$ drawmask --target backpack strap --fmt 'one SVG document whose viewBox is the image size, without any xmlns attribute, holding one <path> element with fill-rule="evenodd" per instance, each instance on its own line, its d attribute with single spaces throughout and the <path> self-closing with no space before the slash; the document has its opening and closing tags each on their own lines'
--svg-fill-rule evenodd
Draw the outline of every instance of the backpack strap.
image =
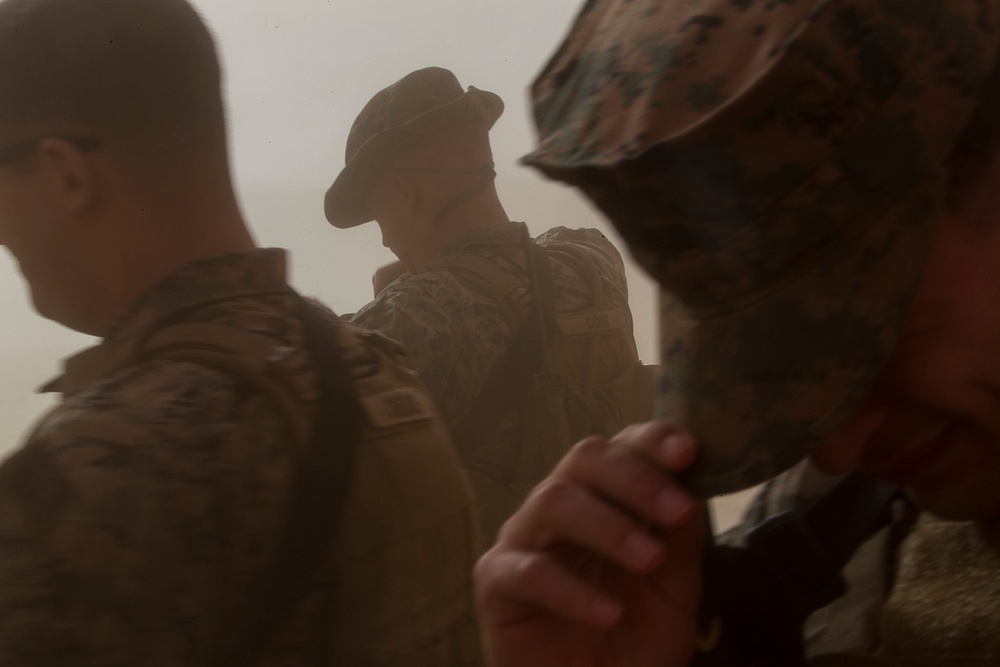
<svg viewBox="0 0 1000 667">
<path fill-rule="evenodd" d="M 801 627 L 810 614 L 841 596 L 847 589 L 840 572 L 860 545 L 891 522 L 891 505 L 899 497 L 899 489 L 859 473 L 852 473 L 825 494 L 800 510 L 780 514 L 763 522 L 748 533 L 745 547 L 714 545 L 706 553 L 702 616 L 704 633 L 695 664 L 701 667 L 720 665 L 748 665 L 793 667 L 806 664 Z"/>
<path fill-rule="evenodd" d="M 525 250 L 530 279 L 535 286 L 533 306 L 523 318 L 520 328 L 511 340 L 505 352 L 492 369 L 482 389 L 471 403 L 470 407 L 451 430 L 456 442 L 474 442 L 477 434 L 494 431 L 504 417 L 516 408 L 517 400 L 526 394 L 536 374 L 550 368 L 547 340 L 554 324 L 555 312 L 551 268 L 546 251 L 527 236 Z"/>
<path fill-rule="evenodd" d="M 245 634 L 236 635 L 232 645 L 222 646 L 214 664 L 239 667 L 257 664 L 307 591 L 331 545 L 347 499 L 360 440 L 361 408 L 347 367 L 338 349 L 339 332 L 337 323 L 293 290 L 307 350 L 318 370 L 318 393 L 312 425 L 304 418 L 296 392 L 267 369 L 269 356 L 282 353 L 271 338 L 220 325 L 198 323 L 175 325 L 161 330 L 143 345 L 143 356 L 191 362 L 222 369 L 246 382 L 272 400 L 281 413 L 296 447 L 297 463 L 288 485 L 289 492 L 281 536 L 268 573 L 261 585 L 263 593 L 254 606 Z M 329 665 L 335 648 L 327 643 L 320 664 Z"/>
<path fill-rule="evenodd" d="M 490 299 L 498 308 L 501 316 L 511 331 L 515 331 L 523 320 L 525 310 L 524 299 L 520 298 L 524 287 L 523 279 L 504 270 L 492 262 L 477 254 L 469 252 L 465 252 L 452 257 L 445 267 L 447 271 L 460 278 Z"/>
<path fill-rule="evenodd" d="M 288 620 L 296 603 L 301 600 L 324 558 L 328 553 L 345 507 L 360 443 L 361 407 L 354 390 L 349 372 L 338 348 L 338 331 L 336 323 L 296 293 L 307 346 L 319 373 L 319 395 L 311 445 L 302 459 L 291 482 L 285 523 L 278 551 L 272 566 L 270 583 L 245 642 L 239 645 L 230 663 L 233 667 L 254 664 L 262 657 L 263 650 Z M 326 641 L 323 665 L 333 664 L 329 658 L 335 649 Z"/>
</svg>

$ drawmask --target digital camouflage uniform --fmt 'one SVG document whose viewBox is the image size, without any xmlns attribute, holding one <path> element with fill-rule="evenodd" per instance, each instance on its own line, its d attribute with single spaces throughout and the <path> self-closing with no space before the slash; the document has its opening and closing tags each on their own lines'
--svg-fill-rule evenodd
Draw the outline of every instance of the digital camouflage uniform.
<svg viewBox="0 0 1000 667">
<path fill-rule="evenodd" d="M 101 344 L 72 358 L 52 388 L 64 393 L 63 402 L 41 421 L 26 444 L 0 467 L 0 665 L 214 665 L 245 637 L 278 546 L 292 465 L 308 445 L 317 396 L 317 373 L 303 347 L 303 329 L 284 277 L 284 254 L 277 250 L 259 250 L 203 260 L 187 265 L 141 295 Z M 468 574 L 475 559 L 473 519 L 466 489 L 446 437 L 396 343 L 345 323 L 338 343 L 365 411 L 352 486 L 330 554 L 259 665 L 306 665 L 331 641 L 339 665 L 480 665 Z M 259 387 L 217 367 L 160 356 L 144 358 L 141 348 L 175 325 L 253 333 L 271 344 L 255 359 L 261 373 L 280 386 L 291 407 L 281 409 Z M 406 394 L 416 407 L 401 418 L 386 408 L 386 397 Z"/>
<path fill-rule="evenodd" d="M 685 481 L 706 497 L 754 485 L 787 470 L 841 423 L 866 395 L 892 349 L 923 269 L 926 253 L 944 201 L 948 159 L 995 64 L 1000 36 L 1000 4 L 987 0 L 713 0 L 667 3 L 648 0 L 590 0 L 533 87 L 539 145 L 525 160 L 548 175 L 580 187 L 623 233 L 636 257 L 661 285 L 662 415 L 694 431 L 703 452 Z M 864 618 L 853 639 L 838 640 L 830 612 L 809 629 L 814 651 L 882 651 L 888 665 L 897 657 L 1000 662 L 996 640 L 982 641 L 1000 625 L 997 587 L 1000 571 L 995 539 L 971 524 L 935 525 L 921 518 L 895 560 L 873 541 L 849 568 L 858 583 L 840 608 L 841 620 Z M 788 508 L 816 482 L 795 472 L 775 483 L 757 507 Z M 890 594 L 866 582 L 885 575 L 897 581 Z"/>
<path fill-rule="evenodd" d="M 576 440 L 596 432 L 615 433 L 632 418 L 645 419 L 651 414 L 652 373 L 638 361 L 622 259 L 612 244 L 597 230 L 552 229 L 531 242 L 525 224 L 496 219 L 473 221 L 454 234 L 421 271 L 395 280 L 353 318 L 355 322 L 402 341 L 449 428 L 476 497 L 482 535 L 491 543 L 500 525 Z M 341 229 L 374 221 L 372 187 L 385 170 L 454 179 L 457 192 L 437 210 L 430 224 L 435 224 L 461 204 L 486 194 L 493 198 L 494 166 L 488 151 L 488 132 L 504 110 L 499 96 L 470 86 L 465 90 L 451 71 L 437 66 L 413 71 L 373 96 L 358 115 L 346 140 L 345 165 L 326 193 L 324 207 L 328 222 Z M 457 138 L 467 142 L 468 151 L 439 164 L 435 155 L 425 156 L 423 164 L 396 164 L 417 144 Z M 476 134 L 483 145 L 475 148 L 469 136 L 453 134 L 460 128 Z M 539 311 L 547 329 L 529 321 L 531 311 Z M 550 268 L 552 289 L 544 290 L 546 268 Z M 525 251 L 536 257 L 529 269 Z M 532 339 L 518 334 L 536 331 Z"/>
<path fill-rule="evenodd" d="M 363 327 L 378 330 L 401 342 L 408 351 L 422 381 L 445 421 L 452 427 L 465 416 L 533 305 L 534 293 L 524 257 L 525 224 L 512 222 L 475 229 L 454 240 L 420 274 L 407 274 L 392 282 L 378 297 L 355 315 L 353 321 Z M 622 258 L 611 242 L 597 229 L 572 230 L 560 227 L 541 234 L 535 241 L 543 247 L 555 248 L 565 244 L 580 246 L 594 260 L 598 276 L 582 275 L 557 252 L 550 254 L 556 312 L 563 314 L 584 311 L 595 299 L 590 285 L 593 278 L 600 280 L 605 295 L 612 304 L 628 313 L 628 293 Z M 464 469 L 470 472 L 474 488 L 483 499 L 482 485 L 489 484 L 482 476 L 495 480 L 511 479 L 517 472 L 523 424 L 516 411 L 503 420 L 497 432 L 485 433 L 476 442 L 456 442 Z M 606 383 L 637 359 L 630 315 L 619 337 L 605 344 L 602 358 L 576 358 L 574 362 Z M 483 272 L 476 264 L 479 259 L 510 276 L 518 285 L 505 304 L 479 286 Z M 509 497 L 498 508 L 480 507 L 484 534 L 491 539 L 502 521 L 518 506 L 522 497 Z M 546 475 L 548 469 L 535 471 L 534 483 Z M 505 306 L 517 309 L 514 313 L 505 312 Z"/>
<path fill-rule="evenodd" d="M 617 433 L 630 412 L 645 420 L 652 412 L 649 388 L 653 378 L 638 361 L 623 262 L 615 247 L 597 230 L 551 229 L 533 242 L 524 223 L 511 223 L 499 215 L 488 221 L 467 220 L 418 274 L 400 276 L 354 317 L 355 322 L 400 340 L 411 355 L 430 394 L 446 422 L 475 494 L 482 534 L 491 543 L 499 527 L 577 439 L 596 432 Z M 342 229 L 374 221 L 373 188 L 385 170 L 452 179 L 457 191 L 437 209 L 430 224 L 436 224 L 465 202 L 484 196 L 495 199 L 495 174 L 487 133 L 503 112 L 503 100 L 492 92 L 462 86 L 451 71 L 437 66 L 415 70 L 374 95 L 357 116 L 347 137 L 343 168 L 327 191 L 323 206 L 329 223 Z M 465 142 L 455 156 L 446 151 L 421 157 L 422 164 L 399 164 L 420 143 L 452 140 Z M 525 252 L 536 258 L 530 268 Z"/>
</svg>

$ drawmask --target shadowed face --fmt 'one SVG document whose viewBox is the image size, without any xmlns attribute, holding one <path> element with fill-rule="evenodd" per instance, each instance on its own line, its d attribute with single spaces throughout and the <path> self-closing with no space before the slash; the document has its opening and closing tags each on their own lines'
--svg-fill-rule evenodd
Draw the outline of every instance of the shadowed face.
<svg viewBox="0 0 1000 667">
<path fill-rule="evenodd" d="M 922 508 L 951 519 L 1000 519 L 1000 229 L 978 230 L 947 215 L 937 233 L 925 273 L 900 339 L 886 367 L 865 403 L 843 427 L 813 453 L 813 460 L 827 472 L 844 472 L 856 468 L 905 487 Z"/>
<path fill-rule="evenodd" d="M 92 150 L 95 146 L 74 136 L 68 142 L 65 138 L 13 139 L 0 144 L 0 243 L 14 256 L 23 277 L 28 284 L 34 306 L 40 315 L 75 328 L 78 311 L 86 307 L 86 299 L 81 298 L 81 287 L 85 282 L 79 271 L 78 251 L 70 233 L 71 228 L 65 196 L 73 184 L 50 149 L 57 142 L 57 150 Z"/>
<path fill-rule="evenodd" d="M 428 190 L 416 180 L 390 168 L 379 177 L 370 190 L 368 197 L 369 208 L 381 230 L 383 246 L 393 252 L 409 272 L 419 272 L 433 254 L 434 234 L 432 228 L 432 220 L 427 214 Z"/>
<path fill-rule="evenodd" d="M 369 194 L 369 208 L 381 230 L 383 246 L 393 252 L 400 260 L 405 262 L 407 243 L 406 226 L 409 216 L 395 184 L 389 176 L 383 176 L 373 186 Z"/>
</svg>

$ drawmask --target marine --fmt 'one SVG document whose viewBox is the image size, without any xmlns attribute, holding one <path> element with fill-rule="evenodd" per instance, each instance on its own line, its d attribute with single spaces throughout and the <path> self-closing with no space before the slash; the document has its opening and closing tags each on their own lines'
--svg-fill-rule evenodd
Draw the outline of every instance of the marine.
<svg viewBox="0 0 1000 667">
<path fill-rule="evenodd" d="M 0 468 L 0 662 L 6 666 L 90 665 L 481 665 L 469 574 L 476 552 L 475 518 L 468 490 L 445 430 L 398 343 L 345 322 L 287 285 L 285 251 L 257 248 L 238 206 L 230 177 L 219 64 L 212 37 L 199 15 L 186 0 L 2 0 L 0 12 L 0 241 L 18 262 L 38 314 L 100 340 L 66 361 L 63 374 L 47 387 L 62 399 Z"/>
<path fill-rule="evenodd" d="M 399 340 L 410 354 L 427 390 L 451 431 L 461 461 L 474 489 L 484 540 L 491 543 L 500 524 L 577 437 L 596 432 L 611 434 L 627 422 L 650 416 L 653 372 L 640 363 L 632 330 L 623 261 L 612 243 L 597 230 L 556 227 L 532 239 L 525 223 L 510 221 L 497 195 L 489 131 L 504 109 L 498 95 L 472 87 L 464 90 L 452 71 L 430 66 L 410 73 L 375 95 L 359 113 L 347 139 L 345 166 L 325 195 L 325 214 L 334 227 L 348 228 L 376 220 L 385 244 L 400 261 L 375 273 L 376 298 L 352 317 L 354 322 Z"/>
<path fill-rule="evenodd" d="M 612 437 L 580 441 L 505 525 L 496 546 L 478 562 L 476 577 L 485 640 L 495 665 L 950 665 L 988 665 L 1000 661 L 995 629 L 1000 621 L 1000 439 L 998 394 L 1000 226 L 997 219 L 1000 166 L 1000 8 L 996 3 L 843 1 L 653 3 L 589 2 L 533 87 L 540 145 L 525 159 L 547 174 L 577 186 L 619 227 L 634 253 L 661 285 L 662 420 L 633 426 Z M 833 556 L 830 531 L 808 532 L 810 509 L 848 483 L 889 488 L 885 529 L 871 530 L 834 584 L 834 601 L 811 614 L 797 632 L 754 655 L 731 616 L 712 614 L 716 602 L 760 582 L 735 574 L 720 588 L 717 556 L 730 542 L 748 550 L 778 525 L 795 529 L 753 569 L 780 582 L 811 565 L 795 555 Z M 704 498 L 765 482 L 766 487 L 736 532 L 708 543 Z M 797 614 L 815 590 L 776 587 L 748 601 L 748 614 L 770 617 Z M 836 512 L 827 526 L 851 527 L 860 517 Z"/>
</svg>

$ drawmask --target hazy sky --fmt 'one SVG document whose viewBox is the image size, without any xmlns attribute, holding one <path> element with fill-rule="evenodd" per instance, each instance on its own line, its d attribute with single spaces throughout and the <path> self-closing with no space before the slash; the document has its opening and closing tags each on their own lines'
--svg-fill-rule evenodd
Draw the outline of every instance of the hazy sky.
<svg viewBox="0 0 1000 667">
<path fill-rule="evenodd" d="M 247 218 L 261 244 L 288 247 L 292 252 L 293 282 L 304 292 L 321 298 L 339 312 L 353 312 L 371 298 L 371 271 L 393 258 L 382 246 L 375 224 L 343 232 L 327 225 L 322 214 L 322 193 L 343 166 L 344 141 L 355 116 L 374 93 L 414 69 L 435 64 L 452 69 L 464 86 L 471 85 L 500 94 L 507 107 L 492 133 L 500 194 L 510 217 L 526 221 L 535 233 L 555 225 L 606 227 L 575 192 L 542 180 L 516 162 L 533 146 L 527 101 L 527 86 L 558 43 L 581 3 L 577 0 L 422 0 L 195 0 L 217 37 L 225 71 L 232 158 Z M 59 360 L 93 341 L 34 315 L 17 271 L 5 253 L 0 262 L 0 368 L 0 453 L 21 442 L 24 430 L 52 400 L 32 394 L 34 388 L 59 371 Z M 654 290 L 632 265 L 629 275 L 640 350 L 645 360 L 654 361 L 652 310 Z"/>
</svg>

